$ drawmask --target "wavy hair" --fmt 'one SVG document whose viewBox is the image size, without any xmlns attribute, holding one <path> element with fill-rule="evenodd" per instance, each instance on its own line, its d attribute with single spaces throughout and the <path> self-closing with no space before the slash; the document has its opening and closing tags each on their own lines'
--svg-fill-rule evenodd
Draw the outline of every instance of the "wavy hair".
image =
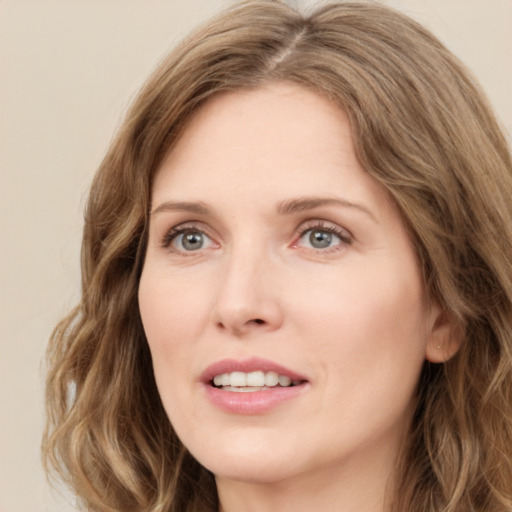
<svg viewBox="0 0 512 512">
<path fill-rule="evenodd" d="M 47 353 L 47 426 L 43 443 L 43 461 L 73 488 L 87 511 L 199 512 L 217 510 L 218 503 L 213 476 L 194 460 L 177 438 L 160 402 L 138 309 L 137 289 L 145 252 L 152 180 L 156 169 L 198 107 L 218 92 L 252 88 L 271 82 L 287 81 L 309 88 L 339 105 L 349 115 L 357 156 L 368 173 L 385 186 L 395 200 L 414 241 L 429 297 L 441 305 L 463 335 L 458 353 L 444 364 L 425 363 L 418 387 L 418 405 L 401 462 L 390 509 L 395 512 L 503 512 L 512 510 L 512 166 L 509 148 L 482 92 L 465 68 L 435 37 L 411 19 L 389 8 L 370 3 L 333 3 L 304 16 L 280 1 L 248 1 L 229 9 L 199 29 L 168 56 L 141 90 L 94 178 L 86 211 L 82 250 L 82 294 L 80 303 L 54 330 Z"/>
</svg>

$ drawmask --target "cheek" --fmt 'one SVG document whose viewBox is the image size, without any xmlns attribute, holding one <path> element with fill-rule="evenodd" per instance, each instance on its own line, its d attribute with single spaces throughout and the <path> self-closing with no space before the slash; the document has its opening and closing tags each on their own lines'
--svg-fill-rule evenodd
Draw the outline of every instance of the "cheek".
<svg viewBox="0 0 512 512">
<path fill-rule="evenodd" d="M 191 286 L 191 282 L 183 282 L 175 277 L 166 277 L 163 272 L 157 275 L 150 270 L 142 273 L 139 289 L 139 308 L 144 328 L 148 342 L 152 351 L 174 353 L 177 345 L 186 345 L 187 339 L 196 336 L 198 331 L 203 328 L 207 310 L 206 297 L 204 293 L 199 293 L 197 286 Z"/>
<path fill-rule="evenodd" d="M 198 412 L 193 406 L 183 407 L 183 404 L 195 404 L 190 395 L 194 382 L 189 370 L 194 362 L 194 347 L 193 338 L 197 336 L 201 328 L 200 311 L 205 309 L 193 287 L 180 284 L 179 280 L 162 277 L 162 272 L 155 273 L 150 269 L 142 273 L 139 289 L 139 305 L 142 322 L 151 353 L 156 384 L 165 410 L 176 432 L 182 432 L 188 430 L 201 423 L 197 417 Z"/>
<path fill-rule="evenodd" d="M 387 372 L 406 372 L 414 380 L 424 360 L 425 348 L 428 337 L 420 278 L 414 266 L 388 264 L 359 270 L 355 266 L 330 279 L 318 280 L 315 285 L 301 291 L 296 289 L 292 295 L 296 301 L 296 323 L 299 331 L 308 335 L 300 337 L 307 343 L 313 343 L 318 354 L 322 354 L 327 366 L 338 370 L 334 375 L 345 375 L 360 372 L 367 374 L 372 381 L 374 375 L 382 375 Z"/>
<path fill-rule="evenodd" d="M 424 326 L 423 302 L 420 283 L 413 279 L 400 279 L 397 273 L 391 279 L 378 272 L 379 279 L 369 271 L 360 275 L 348 275 L 320 293 L 316 292 L 303 297 L 302 314 L 297 316 L 298 332 L 302 332 L 303 351 L 315 347 L 311 354 L 318 384 L 324 391 L 316 413 L 328 417 L 317 435 L 326 435 L 326 425 L 331 425 L 332 435 L 343 444 L 344 440 L 337 432 L 341 424 L 349 432 L 362 442 L 378 432 L 388 432 L 398 424 L 406 425 L 414 408 L 416 387 L 424 359 L 427 331 Z"/>
<path fill-rule="evenodd" d="M 156 273 L 149 270 L 142 273 L 139 289 L 139 307 L 142 321 L 152 358 L 156 382 L 165 408 L 169 414 L 173 404 L 181 395 L 187 387 L 175 385 L 178 381 L 184 383 L 192 378 L 187 371 L 193 358 L 194 345 L 193 340 L 198 337 L 204 325 L 206 306 L 200 302 L 202 296 L 192 287 L 180 284 L 178 280 L 165 277 L 162 272 Z"/>
</svg>

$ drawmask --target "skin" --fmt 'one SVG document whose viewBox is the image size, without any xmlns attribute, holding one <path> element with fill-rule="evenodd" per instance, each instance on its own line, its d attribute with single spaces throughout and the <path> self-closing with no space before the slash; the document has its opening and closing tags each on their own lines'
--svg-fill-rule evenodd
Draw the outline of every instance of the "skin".
<svg viewBox="0 0 512 512">
<path fill-rule="evenodd" d="M 220 94 L 198 110 L 177 144 L 162 163 L 154 181 L 149 240 L 139 291 L 140 311 L 152 356 L 157 384 L 167 413 L 181 441 L 204 466 L 215 473 L 222 511 L 309 511 L 321 506 L 323 511 L 365 512 L 384 511 L 386 490 L 392 484 L 394 467 L 414 411 L 416 386 L 425 358 L 433 359 L 445 333 L 438 309 L 426 305 L 422 280 L 413 249 L 400 215 L 383 187 L 365 172 L 355 156 L 349 122 L 343 111 L 322 97 L 299 86 L 279 83 L 252 90 Z M 225 358 L 244 359 L 255 356 L 270 359 L 307 377 L 307 383 L 300 395 L 261 414 L 236 414 L 222 411 L 209 400 L 199 377 L 210 364 Z M 328 199 L 320 205 L 302 204 L 303 209 L 277 213 L 280 206 L 305 197 Z M 202 247 L 183 245 L 183 236 L 171 234 L 176 225 L 202 240 Z M 334 228 L 328 247 L 314 247 L 309 236 L 315 231 L 325 238 Z M 193 202 L 208 207 L 208 212 L 170 207 L 169 203 Z"/>
</svg>

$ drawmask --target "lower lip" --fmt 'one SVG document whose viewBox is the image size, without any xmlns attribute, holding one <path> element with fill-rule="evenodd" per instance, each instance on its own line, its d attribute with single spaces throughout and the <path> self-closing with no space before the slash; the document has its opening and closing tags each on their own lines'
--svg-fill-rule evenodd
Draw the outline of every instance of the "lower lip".
<svg viewBox="0 0 512 512">
<path fill-rule="evenodd" d="M 276 387 L 254 392 L 239 392 L 225 391 L 220 388 L 216 388 L 208 384 L 205 384 L 206 393 L 209 399 L 215 406 L 224 411 L 230 413 L 246 415 L 252 415 L 265 413 L 298 396 L 306 389 L 307 384 L 303 384 L 289 387 Z"/>
</svg>

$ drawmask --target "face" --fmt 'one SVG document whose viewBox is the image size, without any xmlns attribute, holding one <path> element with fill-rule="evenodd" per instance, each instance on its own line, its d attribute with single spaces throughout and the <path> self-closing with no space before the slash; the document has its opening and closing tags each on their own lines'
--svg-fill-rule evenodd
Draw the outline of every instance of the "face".
<svg viewBox="0 0 512 512">
<path fill-rule="evenodd" d="M 363 170 L 355 156 L 348 119 L 342 111 L 321 96 L 294 85 L 276 84 L 255 90 L 227 93 L 213 98 L 197 112 L 174 149 L 161 164 L 154 181 L 149 242 L 139 290 L 140 312 L 153 360 L 156 381 L 165 409 L 178 435 L 190 452 L 220 479 L 265 482 L 285 481 L 328 469 L 331 475 L 365 464 L 390 465 L 408 428 L 415 403 L 415 389 L 426 352 L 434 337 L 435 314 L 425 306 L 424 291 L 414 251 L 398 211 L 383 188 Z"/>
</svg>

